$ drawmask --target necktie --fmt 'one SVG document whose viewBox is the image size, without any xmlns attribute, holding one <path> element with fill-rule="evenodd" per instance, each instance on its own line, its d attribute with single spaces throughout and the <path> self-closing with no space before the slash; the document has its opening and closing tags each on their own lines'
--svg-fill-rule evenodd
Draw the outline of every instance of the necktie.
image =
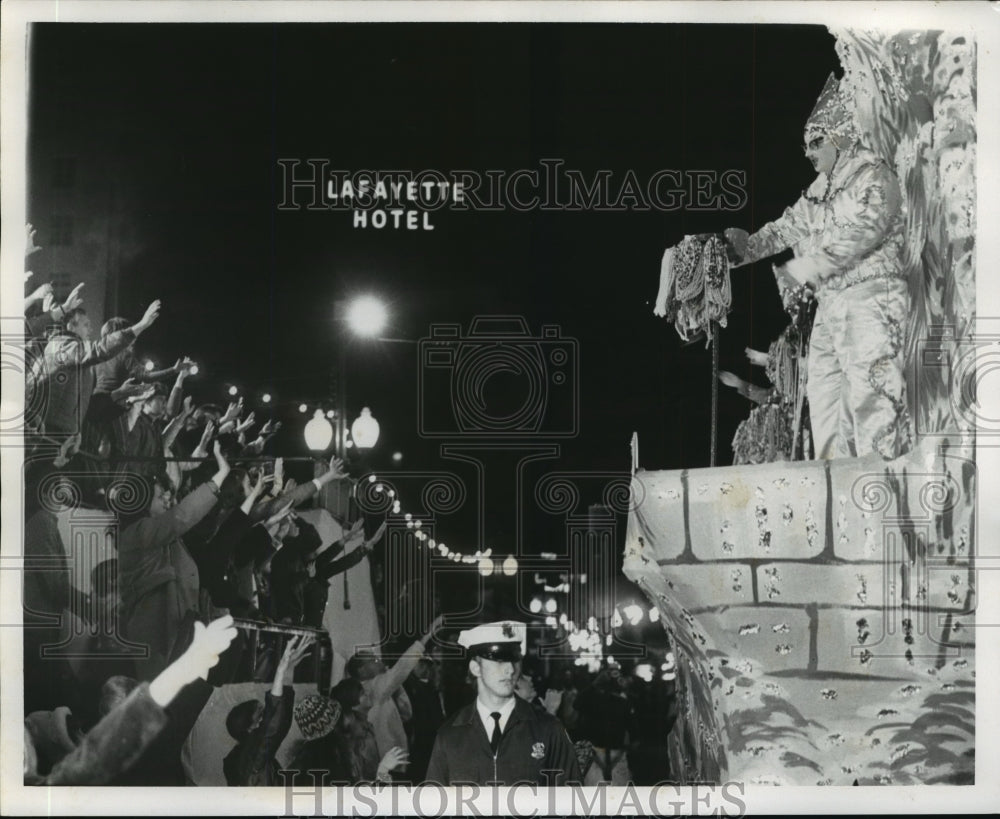
<svg viewBox="0 0 1000 819">
<path fill-rule="evenodd" d="M 501 736 L 501 731 L 499 722 L 501 714 L 498 712 L 492 712 L 490 715 L 494 721 L 494 726 L 490 743 L 492 753 L 496 756 L 500 742 Z"/>
</svg>

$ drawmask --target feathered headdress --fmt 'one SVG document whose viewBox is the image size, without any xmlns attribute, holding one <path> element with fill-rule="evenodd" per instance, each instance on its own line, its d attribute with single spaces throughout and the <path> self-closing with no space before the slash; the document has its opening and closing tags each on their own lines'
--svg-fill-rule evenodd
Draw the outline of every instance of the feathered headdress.
<svg viewBox="0 0 1000 819">
<path fill-rule="evenodd" d="M 858 140 L 858 134 L 853 115 L 846 104 L 840 90 L 840 83 L 831 72 L 814 108 L 805 125 L 805 140 L 807 144 L 817 136 L 837 136 L 852 143 Z"/>
</svg>

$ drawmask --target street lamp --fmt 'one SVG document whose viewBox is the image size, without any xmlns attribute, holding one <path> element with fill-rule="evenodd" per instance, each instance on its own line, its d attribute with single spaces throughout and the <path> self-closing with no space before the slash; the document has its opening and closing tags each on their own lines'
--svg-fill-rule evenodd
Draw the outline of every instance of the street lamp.
<svg viewBox="0 0 1000 819">
<path fill-rule="evenodd" d="M 330 445 L 334 435 L 333 427 L 324 415 L 322 409 L 317 409 L 313 417 L 305 426 L 304 433 L 306 444 L 311 450 L 319 452 L 325 451 Z"/>
<path fill-rule="evenodd" d="M 347 306 L 347 321 L 354 333 L 360 336 L 378 336 L 382 331 L 388 320 L 388 313 L 384 303 L 372 296 L 364 296 L 356 299 Z"/>
<path fill-rule="evenodd" d="M 365 406 L 361 412 L 360 416 L 354 421 L 351 427 L 351 432 L 354 444 L 360 449 L 370 448 L 374 446 L 378 439 L 380 428 L 378 421 L 373 417 L 369 408 Z"/>
</svg>

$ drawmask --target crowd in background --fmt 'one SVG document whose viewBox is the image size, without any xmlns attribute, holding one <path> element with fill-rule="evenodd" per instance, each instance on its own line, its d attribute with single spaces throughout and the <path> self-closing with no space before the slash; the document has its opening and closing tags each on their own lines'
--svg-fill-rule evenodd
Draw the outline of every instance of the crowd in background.
<svg viewBox="0 0 1000 819">
<path fill-rule="evenodd" d="M 367 538 L 362 520 L 343 524 L 343 538 L 326 544 L 315 527 L 295 512 L 333 482 L 351 480 L 337 457 L 301 485 L 285 474 L 284 462 L 269 446 L 280 423 L 259 424 L 241 402 L 196 405 L 185 386 L 196 365 L 184 356 L 168 369 L 149 370 L 135 357 L 135 340 L 160 319 L 161 303 L 154 300 L 137 321 L 116 317 L 92 328 L 80 284 L 61 300 L 46 283 L 26 297 L 24 607 L 25 778 L 32 784 L 184 785 L 192 782 L 181 751 L 216 687 L 238 680 L 267 681 L 266 694 L 233 707 L 224 722 L 233 744 L 224 755 L 223 771 L 229 785 L 274 785 L 318 771 L 334 783 L 423 781 L 437 731 L 448 716 L 475 696 L 463 668 L 442 661 L 435 640 L 441 618 L 390 667 L 365 650 L 348 659 L 343 678 L 329 689 L 302 661 L 318 651 L 331 578 L 358 564 L 383 539 L 385 524 Z M 585 782 L 661 782 L 672 778 L 667 737 L 677 716 L 674 682 L 664 679 L 644 680 L 614 665 L 594 674 L 577 666 L 557 667 L 545 675 L 524 667 L 517 693 L 535 707 L 558 717 L 574 742 Z M 68 551 L 59 515 L 83 507 L 109 515 L 116 531 L 115 556 L 93 567 L 87 594 L 70 583 Z M 245 621 L 288 627 L 261 657 L 252 645 Z M 303 740 L 279 759 L 279 749 L 295 721 Z M 293 682 L 315 684 L 317 692 L 297 699 Z M 29 225 L 27 255 L 38 251 Z"/>
</svg>

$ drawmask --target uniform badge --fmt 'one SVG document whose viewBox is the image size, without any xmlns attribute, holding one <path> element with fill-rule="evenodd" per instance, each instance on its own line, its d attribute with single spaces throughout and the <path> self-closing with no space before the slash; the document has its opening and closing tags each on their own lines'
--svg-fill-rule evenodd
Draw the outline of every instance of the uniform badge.
<svg viewBox="0 0 1000 819">
<path fill-rule="evenodd" d="M 536 759 L 540 759 L 544 758 L 545 752 L 545 747 L 543 743 L 538 742 L 533 744 L 531 754 L 532 758 Z"/>
</svg>

